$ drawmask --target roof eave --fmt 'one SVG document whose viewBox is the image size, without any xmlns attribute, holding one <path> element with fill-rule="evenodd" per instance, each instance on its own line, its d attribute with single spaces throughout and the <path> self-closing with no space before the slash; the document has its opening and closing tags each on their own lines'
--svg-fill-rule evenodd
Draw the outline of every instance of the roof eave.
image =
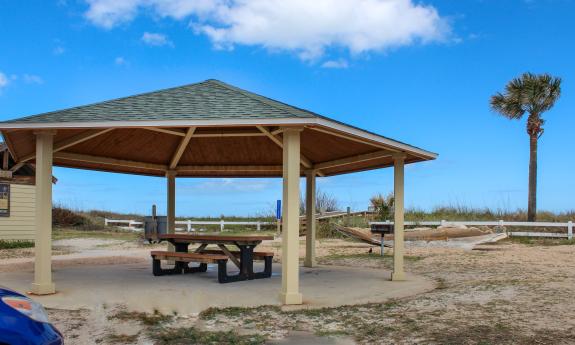
<svg viewBox="0 0 575 345">
<path fill-rule="evenodd" d="M 0 131 L 11 130 L 59 129 L 104 128 L 131 128 L 154 127 L 192 127 L 245 126 L 300 126 L 323 127 L 364 141 L 383 145 L 387 147 L 394 148 L 402 152 L 413 154 L 425 160 L 433 160 L 437 158 L 438 154 L 388 138 L 336 121 L 321 117 L 315 118 L 269 118 L 247 119 L 204 119 L 182 120 L 159 120 L 119 121 L 85 122 L 62 122 L 44 123 L 0 122 Z"/>
</svg>

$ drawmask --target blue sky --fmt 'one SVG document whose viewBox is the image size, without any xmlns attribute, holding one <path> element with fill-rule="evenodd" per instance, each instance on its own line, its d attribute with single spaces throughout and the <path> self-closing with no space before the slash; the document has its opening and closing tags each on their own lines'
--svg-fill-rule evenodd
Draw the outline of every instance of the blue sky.
<svg viewBox="0 0 575 345">
<path fill-rule="evenodd" d="M 527 188 L 528 142 L 524 121 L 511 121 L 493 114 L 488 107 L 489 96 L 502 89 L 508 80 L 524 72 L 549 73 L 563 78 L 563 94 L 556 107 L 545 115 L 547 121 L 539 150 L 539 208 L 557 211 L 573 209 L 575 162 L 572 158 L 575 99 L 573 86 L 575 53 L 573 19 L 575 3 L 569 0 L 473 0 L 463 1 L 357 0 L 354 7 L 344 0 L 293 1 L 265 0 L 197 1 L 177 0 L 59 0 L 0 1 L 0 116 L 2 120 L 215 78 L 264 95 L 439 153 L 439 160 L 407 167 L 406 205 L 426 209 L 445 204 L 512 209 L 526 207 Z M 55 201 L 74 207 L 145 213 L 153 203 L 165 208 L 165 183 L 164 179 L 55 168 L 59 182 L 54 188 Z M 281 194 L 281 185 L 278 179 L 179 179 L 177 214 L 182 215 L 252 215 L 267 211 Z M 392 191 L 392 173 L 391 169 L 320 179 L 319 187 L 339 198 L 341 207 L 366 208 L 370 195 Z"/>
</svg>

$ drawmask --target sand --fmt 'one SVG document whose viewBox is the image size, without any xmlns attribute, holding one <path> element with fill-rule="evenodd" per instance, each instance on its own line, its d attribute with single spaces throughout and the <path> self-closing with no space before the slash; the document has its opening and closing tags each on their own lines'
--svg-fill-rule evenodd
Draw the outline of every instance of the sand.
<svg viewBox="0 0 575 345">
<path fill-rule="evenodd" d="M 258 325 L 258 331 L 276 340 L 288 336 L 293 328 L 304 333 L 295 335 L 301 336 L 318 331 L 348 332 L 344 344 L 351 339 L 360 344 L 421 344 L 444 343 L 475 344 L 482 340 L 486 343 L 513 344 L 572 344 L 575 338 L 575 297 L 575 246 L 532 246 L 509 243 L 485 244 L 469 243 L 469 239 L 454 245 L 454 241 L 408 242 L 406 264 L 408 271 L 436 282 L 436 289 L 413 296 L 401 297 L 381 316 L 369 311 L 372 307 L 352 308 L 353 320 L 364 325 L 360 327 L 345 320 L 340 320 L 329 310 L 319 316 L 301 316 L 296 326 L 285 315 L 272 313 Z M 106 340 L 110 334 L 137 335 L 142 334 L 144 326 L 138 322 L 119 323 L 108 318 L 120 305 L 102 305 L 99 309 L 49 310 L 52 321 L 67 334 L 67 344 L 93 344 L 96 338 L 103 344 L 113 343 Z M 83 240 L 65 243 L 73 250 L 72 254 L 55 257 L 55 268 L 97 267 L 113 264 L 141 265 L 146 259 L 149 250 L 136 243 L 126 243 L 121 241 L 90 244 Z M 381 268 L 388 269 L 391 261 L 364 257 L 371 247 L 363 244 L 339 240 L 321 240 L 317 251 L 319 261 L 323 266 Z M 223 316 L 214 324 L 203 322 L 195 314 L 178 316 L 177 325 L 198 325 L 211 330 L 249 329 L 242 320 L 231 316 Z M 31 265 L 30 257 L 5 259 L 0 264 L 0 282 L 3 272 L 13 271 L 13 265 Z M 265 242 L 265 247 L 278 252 L 279 241 Z M 141 335 L 132 344 L 150 344 L 148 340 Z M 369 332 L 364 331 L 365 324 L 372 326 L 375 331 Z M 380 329 L 386 333 L 384 337 L 378 333 Z"/>
</svg>

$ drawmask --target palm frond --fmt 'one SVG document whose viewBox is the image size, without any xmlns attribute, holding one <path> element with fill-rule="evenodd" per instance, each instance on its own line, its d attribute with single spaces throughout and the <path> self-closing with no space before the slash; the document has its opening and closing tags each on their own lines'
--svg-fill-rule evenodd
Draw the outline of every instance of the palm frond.
<svg viewBox="0 0 575 345">
<path fill-rule="evenodd" d="M 531 116 L 540 117 L 542 113 L 552 108 L 561 94 L 561 79 L 547 74 L 536 75 L 528 72 L 512 80 L 506 85 L 504 93 L 497 92 L 491 99 L 490 104 L 492 110 L 510 119 L 521 119 L 526 112 Z"/>
<path fill-rule="evenodd" d="M 521 107 L 521 103 L 509 96 L 501 93 L 498 93 L 492 97 L 490 103 L 492 110 L 508 118 L 513 119 L 520 119 L 525 112 Z"/>
</svg>

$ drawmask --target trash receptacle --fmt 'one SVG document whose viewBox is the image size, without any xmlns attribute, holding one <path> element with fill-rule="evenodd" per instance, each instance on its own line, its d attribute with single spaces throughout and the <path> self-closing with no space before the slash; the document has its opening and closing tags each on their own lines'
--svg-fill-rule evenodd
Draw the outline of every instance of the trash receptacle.
<svg viewBox="0 0 575 345">
<path fill-rule="evenodd" d="M 166 234 L 168 226 L 167 225 L 167 216 L 155 216 L 157 217 L 149 216 L 145 216 L 144 219 L 144 226 L 145 238 L 149 240 L 158 240 L 157 236 L 161 234 Z"/>
</svg>

